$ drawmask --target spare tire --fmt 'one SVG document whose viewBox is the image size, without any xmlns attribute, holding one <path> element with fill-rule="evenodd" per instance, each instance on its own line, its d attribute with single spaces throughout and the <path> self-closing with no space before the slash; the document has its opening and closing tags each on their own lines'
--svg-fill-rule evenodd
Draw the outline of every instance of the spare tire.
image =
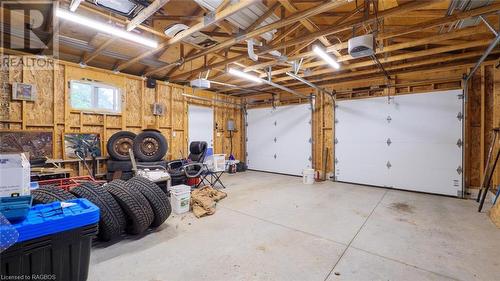
<svg viewBox="0 0 500 281">
<path fill-rule="evenodd" d="M 126 232 L 130 234 L 139 234 L 145 231 L 151 224 L 154 218 L 153 211 L 148 201 L 139 191 L 129 187 L 125 181 L 121 180 L 113 180 L 113 181 L 105 185 L 106 190 L 114 197 L 126 215 L 127 221 Z"/>
<path fill-rule="evenodd" d="M 130 160 L 129 151 L 133 146 L 136 134 L 128 131 L 121 131 L 112 135 L 108 140 L 107 145 L 107 149 L 108 153 L 112 159 L 119 160 Z"/>
<path fill-rule="evenodd" d="M 126 224 L 126 218 L 123 211 L 115 199 L 101 186 L 95 183 L 87 182 L 72 189 L 70 192 L 80 198 L 84 198 L 95 204 L 100 210 L 99 230 L 98 235 L 99 238 L 104 241 L 108 241 L 121 234 L 121 232 L 125 230 Z"/>
<path fill-rule="evenodd" d="M 78 199 L 67 191 L 59 187 L 49 185 L 45 185 L 30 192 L 33 198 L 33 205 L 40 204 L 46 204 L 59 201 L 65 201 L 74 199 Z"/>
<path fill-rule="evenodd" d="M 157 227 L 164 223 L 166 219 L 170 216 L 171 212 L 171 206 L 169 200 L 167 196 L 158 185 L 146 178 L 137 176 L 127 181 L 130 188 L 134 188 L 141 192 L 148 201 L 149 202 L 154 214 L 154 219 L 151 225 L 153 227 Z"/>
<path fill-rule="evenodd" d="M 166 138 L 160 133 L 156 131 L 149 130 L 143 132 L 139 134 L 135 137 L 133 147 L 133 151 L 135 156 L 138 160 L 146 162 L 159 161 L 163 159 L 168 150 L 168 146 Z"/>
</svg>

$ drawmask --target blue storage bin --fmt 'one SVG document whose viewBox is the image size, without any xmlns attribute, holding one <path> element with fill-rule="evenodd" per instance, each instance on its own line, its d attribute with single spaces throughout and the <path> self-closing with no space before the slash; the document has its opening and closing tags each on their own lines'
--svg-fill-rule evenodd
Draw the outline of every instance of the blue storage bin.
<svg viewBox="0 0 500 281">
<path fill-rule="evenodd" d="M 12 223 L 23 220 L 25 219 L 31 207 L 32 203 L 32 196 L 28 196 L 10 197 L 0 197 L 0 213 L 8 220 Z"/>
<path fill-rule="evenodd" d="M 0 219 L 0 249 L 5 251 L 0 253 L 0 276 L 7 276 L 16 280 L 27 280 L 25 276 L 45 276 L 51 280 L 60 281 L 86 281 L 90 262 L 90 256 L 92 240 L 98 232 L 99 208 L 86 199 L 75 199 L 67 201 L 35 206 L 31 208 L 26 219 L 18 223 L 10 224 L 5 220 Z M 17 235 L 19 236 L 15 244 L 12 244 Z"/>
</svg>

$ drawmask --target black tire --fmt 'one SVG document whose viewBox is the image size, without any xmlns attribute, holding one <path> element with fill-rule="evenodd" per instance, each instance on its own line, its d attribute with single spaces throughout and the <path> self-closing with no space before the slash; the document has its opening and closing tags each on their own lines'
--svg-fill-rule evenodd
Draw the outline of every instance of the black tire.
<svg viewBox="0 0 500 281">
<path fill-rule="evenodd" d="M 110 194 L 100 185 L 94 183 L 86 182 L 72 189 L 70 192 L 80 198 L 84 198 L 95 204 L 100 210 L 100 216 L 98 237 L 104 241 L 108 241 L 120 235 L 125 230 L 126 224 L 126 218 L 124 213 L 120 206 L 116 201 L 111 194 Z"/>
<path fill-rule="evenodd" d="M 141 161 L 148 162 L 159 161 L 164 158 L 167 152 L 168 148 L 167 140 L 161 133 L 154 131 L 144 131 L 136 136 L 134 140 L 133 151 L 136 158 Z"/>
<path fill-rule="evenodd" d="M 108 172 L 121 171 L 132 171 L 133 167 L 132 166 L 132 162 L 130 161 L 125 161 L 107 160 L 107 170 Z M 139 162 L 138 160 L 137 165 L 145 167 L 150 167 L 159 166 L 166 167 L 166 161 L 145 162 Z"/>
<path fill-rule="evenodd" d="M 154 218 L 153 211 L 147 199 L 137 190 L 133 188 L 130 188 L 126 182 L 121 180 L 113 180 L 113 181 L 105 185 L 106 190 L 114 197 L 126 215 L 127 221 L 126 232 L 130 234 L 139 234 L 145 231 L 151 224 Z"/>
<path fill-rule="evenodd" d="M 46 204 L 59 201 L 65 201 L 74 199 L 78 199 L 67 191 L 55 186 L 46 185 L 32 191 L 31 192 L 33 199 L 33 205 L 42 204 Z"/>
<path fill-rule="evenodd" d="M 154 214 L 154 219 L 150 227 L 157 227 L 164 223 L 166 219 L 170 216 L 171 212 L 171 206 L 169 200 L 167 196 L 160 187 L 150 180 L 140 176 L 136 176 L 127 182 L 130 188 L 134 188 L 140 191 L 149 202 Z"/>
<path fill-rule="evenodd" d="M 130 160 L 129 149 L 133 147 L 134 140 L 137 134 L 127 131 L 121 131 L 112 135 L 108 140 L 107 145 L 107 149 L 108 153 L 112 159 L 117 160 L 125 161 L 126 160 Z"/>
</svg>

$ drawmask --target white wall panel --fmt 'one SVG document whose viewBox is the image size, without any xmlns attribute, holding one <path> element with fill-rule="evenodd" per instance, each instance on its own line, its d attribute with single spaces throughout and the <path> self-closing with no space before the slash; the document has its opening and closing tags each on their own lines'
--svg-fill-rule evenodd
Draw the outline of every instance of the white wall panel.
<svg viewBox="0 0 500 281">
<path fill-rule="evenodd" d="M 214 112 L 212 108 L 208 107 L 199 106 L 193 105 L 189 105 L 188 110 L 188 122 L 189 131 L 188 129 L 189 140 L 188 147 L 191 142 L 196 141 L 206 141 L 209 148 L 213 148 L 213 138 L 214 126 L 213 122 L 214 118 Z"/>
<path fill-rule="evenodd" d="M 462 165 L 462 147 L 456 144 L 462 137 L 462 121 L 457 117 L 462 111 L 462 90 L 447 91 L 396 96 L 389 100 L 385 97 L 345 101 L 338 101 L 335 114 L 336 118 L 335 131 L 336 138 L 335 155 L 336 160 L 335 171 L 337 180 L 342 181 L 441 194 L 457 196 L 462 190 L 462 175 L 457 171 Z"/>
<path fill-rule="evenodd" d="M 300 105 L 280 106 L 275 109 L 271 108 L 258 108 L 248 110 L 247 123 L 247 164 L 250 169 L 295 175 L 301 175 L 304 168 L 311 167 L 311 150 L 312 144 L 310 143 L 311 135 L 311 112 L 309 104 Z"/>
</svg>

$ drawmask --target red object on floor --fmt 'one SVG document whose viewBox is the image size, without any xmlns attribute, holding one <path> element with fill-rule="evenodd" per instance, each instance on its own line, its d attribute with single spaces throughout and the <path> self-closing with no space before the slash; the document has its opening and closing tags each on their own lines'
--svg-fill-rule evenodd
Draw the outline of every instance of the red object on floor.
<svg viewBox="0 0 500 281">
<path fill-rule="evenodd" d="M 196 185 L 200 182 L 200 178 L 198 177 L 194 178 L 187 178 L 187 182 L 186 180 L 187 185 L 192 186 Z"/>
<path fill-rule="evenodd" d="M 101 183 L 100 184 L 105 183 L 105 181 L 98 181 L 94 179 L 90 176 L 79 176 L 77 177 L 66 178 L 58 179 L 46 180 L 40 181 L 38 182 L 40 186 L 45 185 L 51 185 L 56 186 L 68 191 L 70 189 L 80 185 L 80 183 L 87 182 Z"/>
</svg>

